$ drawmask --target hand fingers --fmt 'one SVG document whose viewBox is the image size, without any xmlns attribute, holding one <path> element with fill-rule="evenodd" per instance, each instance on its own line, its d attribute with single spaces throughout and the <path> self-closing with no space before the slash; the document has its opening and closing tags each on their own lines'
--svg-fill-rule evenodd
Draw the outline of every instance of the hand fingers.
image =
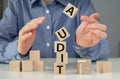
<svg viewBox="0 0 120 79">
<path fill-rule="evenodd" d="M 29 26 L 29 28 L 23 28 L 21 31 L 20 29 L 19 36 L 20 36 L 30 32 L 38 28 L 38 25 L 34 25 L 36 24 Z"/>
<path fill-rule="evenodd" d="M 36 30 L 39 26 L 41 24 L 45 21 L 45 18 L 43 17 L 41 18 L 39 18 L 31 20 L 31 21 L 24 26 L 20 32 L 20 35 L 22 35 L 29 32 L 33 30 Z"/>
<path fill-rule="evenodd" d="M 99 30 L 90 30 L 90 32 L 94 35 L 100 40 L 105 39 L 107 37 L 107 33 L 103 32 Z"/>
<path fill-rule="evenodd" d="M 22 41 L 25 41 L 31 37 L 32 37 L 32 32 L 31 32 L 24 34 L 21 38 Z"/>
<path fill-rule="evenodd" d="M 98 38 L 94 35 L 92 35 L 92 36 L 91 40 L 92 38 L 91 42 L 91 47 L 92 47 L 98 43 L 99 43 L 100 39 Z"/>
<path fill-rule="evenodd" d="M 92 22 L 99 22 L 95 19 L 98 19 L 100 17 L 99 13 L 94 13 L 90 15 L 90 16 L 88 20 L 88 16 L 81 16 L 81 20 L 83 21 Z M 91 21 L 90 19 L 91 17 Z"/>
<path fill-rule="evenodd" d="M 23 41 L 27 41 L 26 40 L 34 37 L 36 33 L 36 31 L 32 31 L 32 32 L 27 33 L 22 36 L 21 35 L 21 40 Z"/>
<path fill-rule="evenodd" d="M 100 14 L 98 13 L 94 13 L 90 15 L 91 18 L 98 19 L 100 16 Z"/>
<path fill-rule="evenodd" d="M 41 24 L 45 21 L 45 17 L 41 17 L 33 19 L 25 25 L 27 26 L 23 28 L 27 28 L 31 26 L 31 25 L 35 25 L 39 26 Z"/>
<path fill-rule="evenodd" d="M 94 22 L 99 23 L 96 19 L 91 17 L 85 16 L 81 16 L 81 20 L 85 22 L 92 23 L 96 23 Z"/>
<path fill-rule="evenodd" d="M 86 28 L 88 24 L 87 22 L 82 22 L 78 28 L 77 27 L 77 31 L 79 28 L 79 32 L 85 31 L 83 32 L 87 31 Z"/>
<path fill-rule="evenodd" d="M 108 29 L 107 28 L 106 25 L 102 24 L 94 23 L 89 25 L 85 28 L 88 30 L 91 30 L 89 29 L 94 30 L 100 30 L 104 32 Z"/>
<path fill-rule="evenodd" d="M 45 20 L 45 17 L 39 17 L 34 19 L 33 19 L 27 24 L 38 24 L 38 25 L 42 23 L 40 22 Z"/>
</svg>

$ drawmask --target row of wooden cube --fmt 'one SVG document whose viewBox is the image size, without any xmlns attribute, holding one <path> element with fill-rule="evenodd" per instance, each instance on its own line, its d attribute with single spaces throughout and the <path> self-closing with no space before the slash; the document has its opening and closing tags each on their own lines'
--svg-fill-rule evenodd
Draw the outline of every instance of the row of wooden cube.
<svg viewBox="0 0 120 79">
<path fill-rule="evenodd" d="M 23 71 L 24 72 L 39 71 L 44 71 L 44 66 L 45 68 L 44 63 L 45 62 L 41 61 L 35 62 L 27 60 L 25 61 L 11 61 L 9 67 L 10 71 L 14 71 L 18 72 Z M 87 59 L 83 60 L 78 60 L 77 63 L 77 73 L 82 75 L 86 75 L 91 74 L 91 69 L 92 71 L 91 64 L 91 60 L 85 60 Z M 108 73 L 112 72 L 112 62 L 108 61 L 97 61 L 96 66 L 96 72 L 99 73 Z M 56 63 L 58 62 L 54 63 L 54 74 L 65 74 L 66 72 L 66 64 L 64 63 Z"/>
<path fill-rule="evenodd" d="M 26 60 L 22 61 L 11 61 L 9 64 L 9 70 L 15 72 L 22 72 L 20 71 L 25 72 L 39 71 L 44 71 L 44 62 L 42 61 L 35 61 Z"/>
<path fill-rule="evenodd" d="M 77 61 L 77 73 L 82 75 L 86 75 L 91 74 L 92 70 L 92 64 L 90 59 L 81 59 Z M 96 72 L 99 73 L 111 73 L 112 71 L 112 62 L 108 61 L 97 61 L 96 64 Z"/>
</svg>

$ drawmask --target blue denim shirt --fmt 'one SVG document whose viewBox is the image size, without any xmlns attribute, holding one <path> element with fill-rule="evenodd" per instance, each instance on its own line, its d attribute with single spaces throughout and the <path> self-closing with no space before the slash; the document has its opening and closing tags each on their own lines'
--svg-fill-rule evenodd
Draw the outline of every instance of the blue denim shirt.
<svg viewBox="0 0 120 79">
<path fill-rule="evenodd" d="M 89 58 L 93 60 L 106 59 L 107 59 L 109 51 L 107 41 L 105 40 L 103 40 L 95 46 L 90 48 L 84 48 L 77 46 L 77 44 L 75 42 L 75 33 L 77 28 L 81 23 L 80 16 L 84 15 L 88 15 L 88 16 L 95 12 L 95 10 L 90 0 L 55 0 L 47 6 L 45 5 L 43 0 L 9 0 L 8 2 L 8 6 L 5 11 L 3 17 L 0 21 L 0 62 L 7 63 L 11 60 L 15 60 L 28 58 L 29 53 L 25 56 L 24 57 L 19 55 L 17 51 L 17 39 L 15 39 L 18 35 L 19 32 L 24 25 L 32 19 L 43 16 L 47 17 L 45 23 L 40 26 L 37 30 L 37 34 L 34 42 L 30 50 L 40 50 L 41 54 L 41 57 L 46 58 L 50 57 L 51 58 L 56 57 L 56 55 L 54 52 L 54 41 L 58 41 L 58 39 L 55 34 L 55 32 L 59 29 L 64 26 L 68 31 L 70 33 L 70 37 L 65 40 L 67 43 L 67 50 L 69 57 L 82 58 Z M 70 3 L 79 8 L 79 11 L 76 17 L 72 19 L 63 13 L 63 9 L 65 8 L 68 3 Z"/>
</svg>

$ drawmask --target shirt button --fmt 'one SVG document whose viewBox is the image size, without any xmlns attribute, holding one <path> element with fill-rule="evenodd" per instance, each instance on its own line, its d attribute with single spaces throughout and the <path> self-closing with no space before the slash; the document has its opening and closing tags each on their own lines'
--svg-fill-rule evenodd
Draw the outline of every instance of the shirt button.
<svg viewBox="0 0 120 79">
<path fill-rule="evenodd" d="M 50 47 L 50 43 L 45 44 L 48 46 L 46 47 Z"/>
<path fill-rule="evenodd" d="M 49 12 L 49 10 L 46 10 L 47 15 Z"/>
<path fill-rule="evenodd" d="M 48 31 L 50 28 L 50 26 L 47 26 Z"/>
</svg>

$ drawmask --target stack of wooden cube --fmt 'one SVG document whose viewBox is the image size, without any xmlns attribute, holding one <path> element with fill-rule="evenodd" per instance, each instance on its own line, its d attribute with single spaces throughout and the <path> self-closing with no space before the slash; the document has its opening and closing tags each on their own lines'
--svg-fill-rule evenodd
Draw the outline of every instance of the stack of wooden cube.
<svg viewBox="0 0 120 79">
<path fill-rule="evenodd" d="M 54 51 L 56 54 L 56 62 L 54 64 L 54 74 L 59 75 L 57 74 L 61 74 L 64 75 L 66 72 L 66 64 L 68 64 L 68 54 L 66 50 L 66 42 L 64 40 L 68 38 L 70 35 L 66 29 L 67 28 L 63 27 L 54 33 L 56 34 L 56 35 L 60 41 L 55 41 L 54 46 Z"/>
<path fill-rule="evenodd" d="M 21 60 L 10 61 L 9 66 L 9 70 L 15 72 L 22 72 L 20 71 L 25 72 L 39 71 L 43 71 L 44 69 L 44 62 L 40 60 L 40 51 L 36 50 L 32 50 L 31 52 L 30 50 L 30 60 L 25 60 L 19 61 Z"/>
</svg>

